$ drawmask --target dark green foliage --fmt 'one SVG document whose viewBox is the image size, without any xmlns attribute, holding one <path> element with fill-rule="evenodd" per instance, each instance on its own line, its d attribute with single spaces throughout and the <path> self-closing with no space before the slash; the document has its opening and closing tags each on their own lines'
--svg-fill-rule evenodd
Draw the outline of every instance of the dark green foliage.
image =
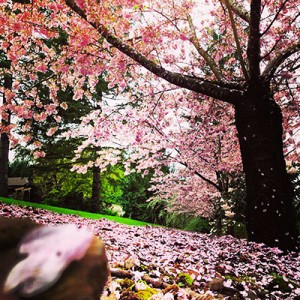
<svg viewBox="0 0 300 300">
<path fill-rule="evenodd" d="M 191 231 L 195 231 L 205 233 L 209 233 L 211 229 L 211 225 L 209 224 L 209 220 L 205 219 L 201 217 L 197 217 L 191 214 L 185 213 L 169 212 L 168 209 L 167 202 L 158 198 L 154 198 L 152 201 L 147 204 L 146 208 L 146 212 L 150 218 L 150 222 L 161 225 L 174 228 Z"/>
<path fill-rule="evenodd" d="M 288 279 L 279 274 L 275 273 L 270 274 L 273 278 L 271 282 L 269 283 L 268 288 L 270 290 L 278 290 L 284 293 L 290 293 L 292 290 L 292 286 L 294 289 L 295 285 L 298 289 L 299 285 L 298 285 L 294 282 L 292 282 Z"/>
<path fill-rule="evenodd" d="M 211 228 L 209 224 L 208 220 L 200 217 L 190 216 L 189 215 L 186 219 L 186 224 L 183 229 L 185 230 L 192 231 L 196 231 L 204 233 L 209 233 Z"/>
<path fill-rule="evenodd" d="M 63 206 L 91 211 L 95 212 L 99 212 L 100 204 L 100 179 L 96 182 L 91 176 L 79 175 L 69 171 L 74 165 L 72 161 L 76 150 L 83 140 L 83 137 L 80 137 L 68 139 L 61 137 L 61 134 L 77 127 L 81 122 L 81 118 L 85 116 L 95 109 L 99 109 L 98 104 L 102 96 L 102 90 L 107 89 L 105 82 L 100 76 L 92 101 L 84 97 L 78 101 L 73 100 L 74 92 L 72 87 L 61 88 L 57 93 L 57 98 L 60 103 L 67 103 L 68 108 L 65 110 L 60 106 L 56 107 L 57 113 L 62 120 L 57 120 L 55 115 L 50 115 L 42 122 L 37 122 L 33 119 L 29 121 L 25 119 L 19 123 L 20 127 L 30 122 L 30 127 L 29 132 L 18 132 L 21 134 L 30 134 L 32 140 L 28 143 L 28 147 L 36 141 L 42 142 L 42 146 L 41 150 L 46 153 L 46 157 L 38 159 L 34 165 L 34 171 L 33 180 L 41 186 L 41 198 L 48 203 L 57 205 L 59 203 Z M 53 75 L 50 71 L 45 73 L 39 73 L 37 82 L 29 82 L 38 88 L 39 97 L 44 105 L 53 104 L 50 95 L 50 89 L 43 83 Z M 46 40 L 47 45 L 53 47 L 59 52 L 60 47 L 66 45 L 68 37 L 64 31 L 59 28 L 59 37 Z M 98 148 L 94 148 L 90 147 L 83 152 L 82 157 L 76 162 L 79 164 L 85 164 L 96 159 Z M 44 107 L 32 107 L 35 113 L 39 114 L 43 112 Z M 49 136 L 48 130 L 55 127 L 59 128 L 53 135 Z M 65 182 L 69 183 L 67 186 Z"/>
<path fill-rule="evenodd" d="M 50 48 L 52 47 L 58 53 L 60 53 L 62 47 L 68 45 L 68 36 L 67 32 L 60 27 L 59 26 L 57 30 L 59 34 L 58 37 L 47 39 L 49 40 L 44 40 L 44 43 Z M 25 0 L 27 1 L 29 0 Z"/>
<path fill-rule="evenodd" d="M 167 222 L 168 216 L 172 216 L 173 214 L 168 213 L 167 210 L 167 203 L 166 201 L 159 198 L 153 198 L 149 203 L 145 204 L 145 211 L 147 211 L 148 218 L 150 218 L 152 223 L 168 226 L 170 222 Z"/>
<path fill-rule="evenodd" d="M 122 165 L 118 164 L 113 166 L 111 165 L 107 166 L 107 171 L 101 173 L 101 191 L 100 193 L 101 197 L 107 208 L 111 204 L 121 204 L 124 191 L 122 185 L 125 179 L 124 176 L 124 170 Z"/>
<path fill-rule="evenodd" d="M 37 169 L 35 170 L 33 179 L 34 183 L 40 186 L 42 190 L 42 198 L 44 203 L 68 208 L 89 211 L 90 209 L 90 204 L 88 200 L 91 196 L 92 176 L 91 171 L 86 174 L 79 174 L 75 172 L 72 172 L 67 168 L 62 165 L 57 164 L 56 167 L 51 170 L 49 169 L 47 173 L 43 170 Z"/>
<path fill-rule="evenodd" d="M 27 159 L 22 160 L 18 157 L 12 161 L 9 165 L 9 171 L 8 173 L 9 177 L 31 177 L 32 175 L 32 171 L 30 167 L 30 161 L 31 160 Z"/>
<path fill-rule="evenodd" d="M 246 238 L 245 225 L 245 215 L 246 205 L 245 198 L 246 200 L 245 179 L 244 174 L 240 172 L 217 172 L 218 183 L 222 188 L 221 197 L 216 198 L 214 202 L 214 214 L 212 218 L 210 223 L 212 227 L 212 233 L 219 235 L 229 234 L 238 237 Z M 235 215 L 232 217 L 228 217 L 227 213 L 232 212 Z M 225 206 L 230 207 L 229 209 L 224 209 Z"/>
<path fill-rule="evenodd" d="M 31 2 L 31 0 L 13 0 L 13 2 L 23 4 L 30 4 Z"/>
<path fill-rule="evenodd" d="M 150 182 L 152 175 L 151 170 L 147 175 L 143 176 L 139 173 L 132 173 L 125 177 L 122 183 L 123 196 L 119 204 L 121 205 L 125 211 L 125 216 L 135 219 L 155 223 L 152 221 L 156 221 L 154 215 L 151 215 L 147 209 L 148 204 L 146 201 L 154 194 L 148 190 L 151 186 Z"/>
<path fill-rule="evenodd" d="M 9 69 L 11 65 L 11 61 L 7 59 L 6 53 L 2 50 L 0 50 L 0 68 L 7 69 Z"/>
<path fill-rule="evenodd" d="M 233 226 L 233 236 L 239 238 L 247 238 L 247 233 L 246 226 L 245 222 L 235 222 L 235 224 Z"/>
</svg>

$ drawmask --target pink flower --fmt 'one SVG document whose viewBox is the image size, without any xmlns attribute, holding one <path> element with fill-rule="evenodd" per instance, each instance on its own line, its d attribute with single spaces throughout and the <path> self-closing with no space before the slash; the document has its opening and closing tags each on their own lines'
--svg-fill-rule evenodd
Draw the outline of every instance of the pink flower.
<svg viewBox="0 0 300 300">
<path fill-rule="evenodd" d="M 34 159 L 42 158 L 40 157 L 45 157 L 46 155 L 47 154 L 43 151 L 36 151 L 33 153 Z"/>
<path fill-rule="evenodd" d="M 59 105 L 65 110 L 68 108 L 68 104 L 65 102 L 63 102 Z"/>
<path fill-rule="evenodd" d="M 42 143 L 39 141 L 35 141 L 33 144 L 35 148 L 41 149 L 40 148 L 42 147 Z"/>
<path fill-rule="evenodd" d="M 187 36 L 183 33 L 180 33 L 180 36 L 179 36 L 181 40 L 186 41 L 184 40 L 188 40 Z"/>
<path fill-rule="evenodd" d="M 36 69 L 41 72 L 45 73 L 47 70 L 47 66 L 45 64 L 41 64 L 37 66 Z"/>
<path fill-rule="evenodd" d="M 19 22 L 15 22 L 13 25 L 13 30 L 17 32 L 21 31 L 22 27 L 21 23 Z"/>
<path fill-rule="evenodd" d="M 26 135 L 23 139 L 24 142 L 29 142 L 32 138 L 32 136 L 30 135 Z"/>
<path fill-rule="evenodd" d="M 54 126 L 56 127 L 52 127 L 47 131 L 46 135 L 48 136 L 52 136 L 58 129 L 58 126 Z"/>
<path fill-rule="evenodd" d="M 90 43 L 90 39 L 89 36 L 83 36 L 80 41 L 80 46 L 82 47 L 86 46 Z"/>
<path fill-rule="evenodd" d="M 57 121 L 55 122 L 61 122 L 61 117 L 57 115 L 55 117 L 54 115 L 54 119 Z"/>
<path fill-rule="evenodd" d="M 135 137 L 136 142 L 140 143 L 142 139 L 141 138 L 141 132 L 138 132 L 136 135 L 136 139 Z"/>
</svg>

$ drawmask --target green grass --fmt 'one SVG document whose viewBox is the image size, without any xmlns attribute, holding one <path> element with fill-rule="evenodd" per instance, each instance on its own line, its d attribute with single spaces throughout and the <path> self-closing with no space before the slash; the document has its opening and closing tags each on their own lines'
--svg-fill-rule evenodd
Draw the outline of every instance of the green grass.
<svg viewBox="0 0 300 300">
<path fill-rule="evenodd" d="M 64 208 L 47 205 L 35 203 L 7 198 L 0 197 L 0 201 L 7 204 L 14 204 L 20 206 L 24 206 L 43 209 L 61 214 L 72 215 L 74 215 L 86 218 L 93 219 L 100 219 L 102 218 L 117 222 L 122 224 L 138 226 L 152 225 L 152 224 L 140 221 L 134 220 L 128 218 L 124 218 L 116 216 L 103 215 L 103 214 L 92 213 L 81 211 Z"/>
</svg>

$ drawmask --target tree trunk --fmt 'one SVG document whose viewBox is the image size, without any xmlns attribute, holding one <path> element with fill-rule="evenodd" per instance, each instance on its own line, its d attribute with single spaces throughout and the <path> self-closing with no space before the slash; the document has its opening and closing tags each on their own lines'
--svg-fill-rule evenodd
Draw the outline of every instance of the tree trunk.
<svg viewBox="0 0 300 300">
<path fill-rule="evenodd" d="M 9 196 L 8 195 L 8 173 L 9 153 L 9 139 L 6 133 L 2 133 L 1 135 L 0 144 L 0 196 L 5 197 Z"/>
<path fill-rule="evenodd" d="M 271 94 L 268 86 L 261 85 L 250 88 L 240 100 L 240 104 L 236 105 L 235 110 L 236 125 L 238 132 L 244 171 L 246 176 L 247 207 L 246 212 L 246 218 L 249 240 L 258 242 L 262 242 L 270 246 L 277 246 L 282 249 L 287 250 L 293 250 L 297 249 L 297 242 L 298 236 L 296 224 L 295 210 L 293 206 L 293 200 L 294 194 L 292 185 L 289 177 L 286 171 L 286 167 L 283 152 L 282 134 L 283 134 L 281 110 L 274 100 Z"/>
<path fill-rule="evenodd" d="M 91 207 L 91 212 L 99 212 L 100 208 L 100 191 L 101 185 L 100 172 L 100 168 L 95 166 L 93 168 L 93 179 L 92 188 Z"/>
<path fill-rule="evenodd" d="M 0 142 L 0 196 L 7 197 L 8 195 L 8 177 L 9 157 L 9 138 L 7 134 L 5 133 L 1 133 Z M 5 74 L 4 77 L 4 83 L 3 85 L 5 89 L 11 89 L 12 87 L 12 78 L 10 74 Z M 9 118 L 6 122 L 6 120 L 1 120 L 1 123 L 5 126 L 9 125 L 10 123 L 10 116 Z M 6 102 L 5 96 L 3 96 L 3 106 L 4 104 L 5 106 Z"/>
</svg>

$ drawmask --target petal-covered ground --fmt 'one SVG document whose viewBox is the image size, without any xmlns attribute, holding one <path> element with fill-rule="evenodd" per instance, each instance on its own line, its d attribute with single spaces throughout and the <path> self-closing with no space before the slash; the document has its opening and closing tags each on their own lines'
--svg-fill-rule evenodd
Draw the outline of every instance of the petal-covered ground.
<svg viewBox="0 0 300 300">
<path fill-rule="evenodd" d="M 52 224 L 73 223 L 80 227 L 87 227 L 103 239 L 106 245 L 112 276 L 103 295 L 101 300 L 126 299 L 153 299 L 163 299 L 167 300 L 178 299 L 283 299 L 300 299 L 300 253 L 283 254 L 279 249 L 266 247 L 262 244 L 252 243 L 234 238 L 230 236 L 218 237 L 210 235 L 152 226 L 139 227 L 123 225 L 103 219 L 97 220 L 86 219 L 72 215 L 62 215 L 41 209 L 27 208 L 4 204 L 0 204 L 0 216 L 11 217 L 28 217 L 39 224 Z"/>
</svg>

